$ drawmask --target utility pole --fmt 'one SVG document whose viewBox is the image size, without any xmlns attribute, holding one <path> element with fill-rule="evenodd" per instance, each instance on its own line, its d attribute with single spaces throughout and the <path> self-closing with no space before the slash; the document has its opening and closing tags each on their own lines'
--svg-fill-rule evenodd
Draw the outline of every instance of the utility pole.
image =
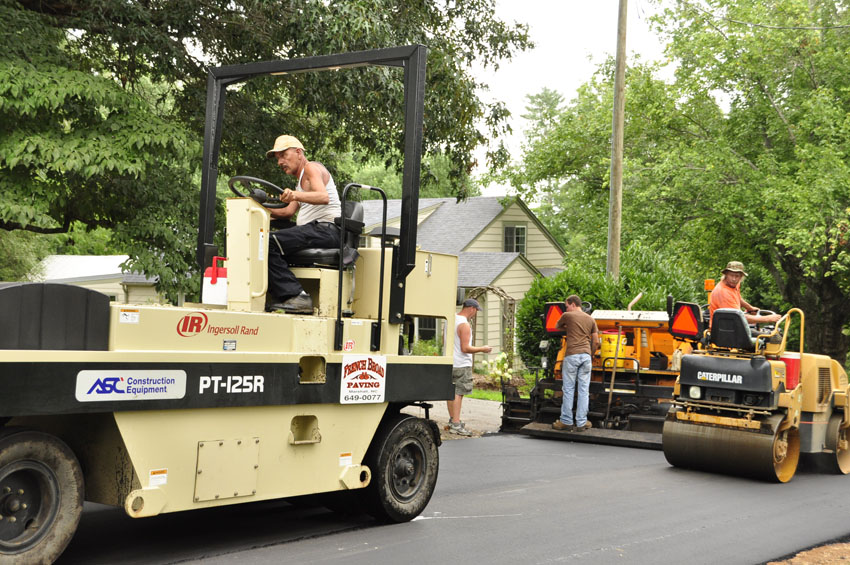
<svg viewBox="0 0 850 565">
<path fill-rule="evenodd" d="M 625 74 L 627 7 L 627 0 L 619 0 L 619 8 L 617 38 L 617 47 L 615 65 L 611 165 L 610 174 L 609 219 L 607 260 L 606 273 L 613 278 L 619 278 L 622 201 L 623 155 L 623 139 L 625 100 Z"/>
</svg>

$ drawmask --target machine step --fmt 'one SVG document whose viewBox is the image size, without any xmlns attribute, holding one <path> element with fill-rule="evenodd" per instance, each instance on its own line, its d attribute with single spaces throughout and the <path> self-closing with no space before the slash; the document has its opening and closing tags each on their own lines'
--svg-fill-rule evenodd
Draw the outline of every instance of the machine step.
<svg viewBox="0 0 850 565">
<path fill-rule="evenodd" d="M 644 432 L 598 429 L 593 428 L 582 432 L 554 430 L 550 424 L 538 422 L 533 422 L 521 428 L 520 432 L 531 436 L 580 442 L 658 450 L 662 449 L 661 442 L 662 438 L 661 434 Z"/>
</svg>

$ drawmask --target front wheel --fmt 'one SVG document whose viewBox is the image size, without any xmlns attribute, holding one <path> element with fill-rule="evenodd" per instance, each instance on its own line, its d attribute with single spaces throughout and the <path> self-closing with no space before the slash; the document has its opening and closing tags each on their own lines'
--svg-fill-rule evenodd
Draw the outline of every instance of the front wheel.
<svg viewBox="0 0 850 565">
<path fill-rule="evenodd" d="M 439 457 L 436 439 L 433 430 L 425 420 L 409 416 L 401 416 L 384 422 L 373 440 L 365 459 L 372 472 L 372 482 L 363 492 L 368 512 L 378 520 L 393 522 L 406 522 L 419 515 L 427 505 L 433 493 L 438 475 Z"/>
<path fill-rule="evenodd" d="M 37 564 L 54 562 L 65 549 L 75 532 L 81 516 L 84 495 L 83 476 L 78 461 L 69 447 L 58 438 L 42 432 L 22 430 L 7 430 L 0 437 L 0 535 L 0 561 L 6 563 Z"/>
</svg>

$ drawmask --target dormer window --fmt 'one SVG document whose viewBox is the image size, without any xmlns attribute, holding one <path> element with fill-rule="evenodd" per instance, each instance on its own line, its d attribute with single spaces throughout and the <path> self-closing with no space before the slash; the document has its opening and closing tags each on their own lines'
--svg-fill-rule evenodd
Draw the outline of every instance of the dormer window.
<svg viewBox="0 0 850 565">
<path fill-rule="evenodd" d="M 506 225 L 504 228 L 504 252 L 517 252 L 524 255 L 526 251 L 526 226 L 522 225 Z"/>
</svg>

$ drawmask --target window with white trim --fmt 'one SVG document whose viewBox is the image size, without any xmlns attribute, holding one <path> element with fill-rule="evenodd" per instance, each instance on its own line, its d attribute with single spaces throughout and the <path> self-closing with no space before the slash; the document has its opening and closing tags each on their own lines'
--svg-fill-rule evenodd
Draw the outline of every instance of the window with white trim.
<svg viewBox="0 0 850 565">
<path fill-rule="evenodd" d="M 504 252 L 517 252 L 524 255 L 526 251 L 526 240 L 527 230 L 525 225 L 504 225 L 504 244 L 503 248 Z"/>
</svg>

